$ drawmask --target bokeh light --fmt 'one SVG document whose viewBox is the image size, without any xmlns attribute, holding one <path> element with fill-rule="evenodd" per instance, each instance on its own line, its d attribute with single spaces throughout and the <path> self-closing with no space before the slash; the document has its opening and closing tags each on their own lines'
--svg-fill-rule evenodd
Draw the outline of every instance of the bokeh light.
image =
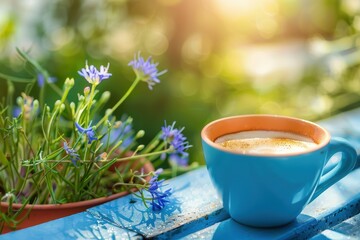
<svg viewBox="0 0 360 240">
<path fill-rule="evenodd" d="M 186 127 L 185 132 L 194 146 L 191 150 L 191 161 L 202 161 L 199 133 L 204 124 L 218 117 L 248 113 L 266 113 L 283 114 L 317 120 L 356 107 L 360 105 L 359 56 L 360 2 L 356 0 L 330 1 L 247 0 L 175 0 L 137 1 L 119 0 L 91 1 L 56 0 L 52 1 L 40 0 L 34 1 L 6 0 L 0 2 L 0 72 L 19 74 L 28 74 L 16 54 L 16 47 L 27 50 L 53 76 L 58 76 L 59 86 L 65 78 L 75 74 L 87 59 L 95 65 L 110 63 L 112 73 L 115 77 L 101 87 L 112 90 L 112 99 L 119 97 L 131 83 L 133 73 L 127 64 L 139 50 L 145 57 L 152 56 L 160 63 L 159 67 L 169 70 L 161 79 L 161 83 L 150 93 L 146 86 L 141 86 L 117 114 L 127 113 L 135 118 L 134 127 L 147 129 L 149 137 L 156 132 L 165 119 L 170 122 L 176 120 L 178 124 Z M 0 78 L 0 97 L 7 96 L 7 83 Z M 16 84 L 16 94 L 20 93 L 24 85 Z M 47 97 L 53 100 L 51 91 Z M 78 89 L 85 87 L 80 83 Z"/>
</svg>

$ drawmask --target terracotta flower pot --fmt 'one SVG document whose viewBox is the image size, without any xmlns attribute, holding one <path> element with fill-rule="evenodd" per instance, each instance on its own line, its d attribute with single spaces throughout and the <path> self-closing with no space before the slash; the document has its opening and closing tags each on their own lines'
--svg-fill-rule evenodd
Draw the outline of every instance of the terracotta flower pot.
<svg viewBox="0 0 360 240">
<path fill-rule="evenodd" d="M 84 211 L 87 209 L 97 205 L 102 204 L 107 202 L 129 194 L 128 190 L 123 192 L 118 193 L 105 197 L 97 198 L 95 199 L 69 203 L 61 204 L 30 204 L 26 205 L 24 211 L 19 217 L 19 219 L 26 215 L 26 213 L 30 210 L 29 216 L 21 223 L 17 225 L 16 230 L 22 229 L 43 223 L 52 220 L 60 218 Z M 151 162 L 146 162 L 143 166 L 144 173 L 148 173 L 155 170 Z M 2 212 L 6 212 L 8 208 L 8 203 L 0 202 L 0 208 Z M 2 233 L 6 233 L 15 230 L 5 225 L 3 229 Z M 19 209 L 24 205 L 20 204 L 13 204 L 12 207 L 14 210 Z M 148 182 L 151 177 L 149 176 L 145 178 Z"/>
</svg>

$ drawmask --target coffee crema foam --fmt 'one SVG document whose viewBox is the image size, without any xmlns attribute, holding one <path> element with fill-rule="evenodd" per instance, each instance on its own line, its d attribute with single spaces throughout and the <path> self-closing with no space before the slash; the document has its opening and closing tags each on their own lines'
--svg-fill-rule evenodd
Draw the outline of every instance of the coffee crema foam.
<svg viewBox="0 0 360 240">
<path fill-rule="evenodd" d="M 228 134 L 220 137 L 215 140 L 215 142 L 223 147 L 232 151 L 247 154 L 270 154 L 277 155 L 293 153 L 299 153 L 304 152 L 316 147 L 317 145 L 312 139 L 304 136 L 292 133 L 287 132 L 275 131 L 265 131 L 257 130 L 255 131 L 244 131 L 236 133 Z"/>
</svg>

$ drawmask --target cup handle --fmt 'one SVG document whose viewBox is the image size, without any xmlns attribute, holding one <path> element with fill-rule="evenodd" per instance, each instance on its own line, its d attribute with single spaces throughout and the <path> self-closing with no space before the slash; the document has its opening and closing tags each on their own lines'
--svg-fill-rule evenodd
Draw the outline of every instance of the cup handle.
<svg viewBox="0 0 360 240">
<path fill-rule="evenodd" d="M 329 161 L 331 157 L 337 153 L 342 153 L 341 159 L 338 161 L 332 169 L 324 173 L 321 177 L 318 185 L 310 201 L 312 201 L 328 188 L 341 179 L 347 175 L 354 167 L 357 161 L 357 155 L 356 151 L 345 139 L 339 138 L 333 138 L 330 140 L 329 147 L 328 157 L 327 161 Z"/>
</svg>

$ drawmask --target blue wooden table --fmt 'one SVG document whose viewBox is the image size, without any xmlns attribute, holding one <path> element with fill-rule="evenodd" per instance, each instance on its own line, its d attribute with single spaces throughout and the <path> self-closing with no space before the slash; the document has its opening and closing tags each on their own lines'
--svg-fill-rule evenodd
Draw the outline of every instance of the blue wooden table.
<svg viewBox="0 0 360 240">
<path fill-rule="evenodd" d="M 134 202 L 131 195 L 91 208 L 84 212 L 11 233 L 0 235 L 0 239 L 136 239 L 144 239 L 148 238 L 163 239 L 317 239 L 360 239 L 360 170 L 359 163 L 350 174 L 327 190 L 305 208 L 295 221 L 283 227 L 265 229 L 248 227 L 234 222 L 224 210 L 220 199 L 216 196 L 215 191 L 210 181 L 206 166 L 167 181 L 174 191 L 170 204 L 163 210 L 155 213 L 144 207 L 140 201 Z M 360 151 L 360 108 L 319 122 L 331 132 L 333 136 L 340 136 L 347 139 Z M 336 156 L 331 160 L 336 162 Z"/>
</svg>

